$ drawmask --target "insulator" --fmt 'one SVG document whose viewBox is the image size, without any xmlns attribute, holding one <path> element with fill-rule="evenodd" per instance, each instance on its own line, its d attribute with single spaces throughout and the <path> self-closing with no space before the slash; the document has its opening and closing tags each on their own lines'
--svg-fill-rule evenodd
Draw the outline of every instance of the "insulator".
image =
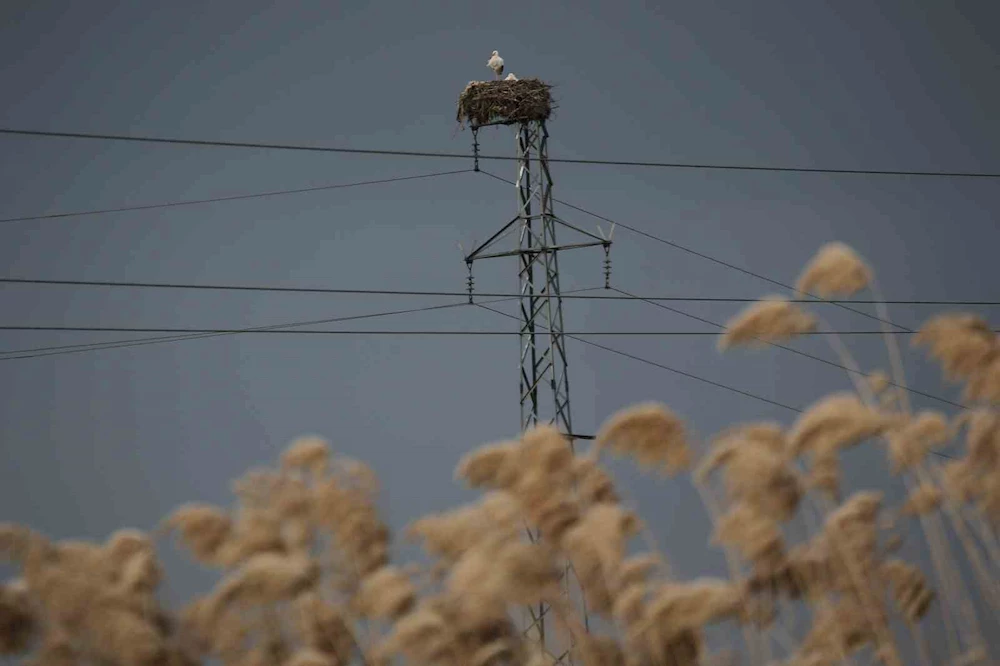
<svg viewBox="0 0 1000 666">
<path fill-rule="evenodd" d="M 469 297 L 468 303 L 473 304 L 474 280 L 472 273 L 472 265 L 470 261 L 467 265 L 468 269 L 467 284 L 467 289 Z"/>
<path fill-rule="evenodd" d="M 610 253 L 610 245 L 605 243 L 604 248 L 605 253 L 604 266 L 605 288 L 610 289 L 611 264 Z"/>
</svg>

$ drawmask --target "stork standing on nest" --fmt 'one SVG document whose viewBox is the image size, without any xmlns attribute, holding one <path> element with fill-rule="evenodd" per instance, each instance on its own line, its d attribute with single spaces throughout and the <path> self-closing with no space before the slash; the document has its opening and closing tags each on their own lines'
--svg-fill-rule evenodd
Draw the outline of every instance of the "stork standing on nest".
<svg viewBox="0 0 1000 666">
<path fill-rule="evenodd" d="M 503 74 L 504 65 L 504 60 L 498 55 L 498 51 L 494 50 L 491 57 L 487 63 L 488 67 L 494 71 L 496 80 Z"/>
</svg>

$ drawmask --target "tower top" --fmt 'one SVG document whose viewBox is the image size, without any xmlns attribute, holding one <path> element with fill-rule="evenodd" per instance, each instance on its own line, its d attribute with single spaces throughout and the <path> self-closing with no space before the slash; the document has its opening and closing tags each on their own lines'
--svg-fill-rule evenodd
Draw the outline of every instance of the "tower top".
<svg viewBox="0 0 1000 666">
<path fill-rule="evenodd" d="M 487 81 L 471 81 L 459 96 L 457 112 L 457 120 L 461 123 L 468 121 L 473 128 L 488 125 L 508 125 L 536 121 L 544 121 L 549 118 L 554 107 L 550 91 L 552 86 L 537 79 L 521 79 L 517 80 Z"/>
</svg>

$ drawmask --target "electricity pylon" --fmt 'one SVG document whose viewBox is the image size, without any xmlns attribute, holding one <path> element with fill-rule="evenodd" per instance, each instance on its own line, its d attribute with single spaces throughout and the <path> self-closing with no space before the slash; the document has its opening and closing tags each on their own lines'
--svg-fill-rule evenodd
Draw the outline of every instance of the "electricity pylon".
<svg viewBox="0 0 1000 666">
<path fill-rule="evenodd" d="M 554 424 L 572 442 L 580 437 L 572 428 L 558 256 L 560 251 L 601 246 L 605 253 L 605 286 L 608 286 L 610 268 L 609 253 L 611 240 L 579 228 L 559 218 L 553 211 L 552 179 L 548 161 L 548 132 L 543 119 L 517 123 L 516 143 L 517 165 L 517 215 L 490 238 L 472 250 L 465 258 L 469 273 L 470 300 L 472 296 L 472 265 L 476 260 L 504 257 L 517 257 L 519 262 L 520 356 L 520 432 L 542 423 Z M 548 609 L 544 605 L 529 610 L 531 615 L 527 628 L 545 648 L 545 615 Z M 556 236 L 557 229 L 573 232 L 575 242 L 558 244 Z M 517 234 L 517 247 L 504 250 L 499 244 L 513 233 Z M 565 571 L 564 590 L 569 594 L 569 575 Z M 540 536 L 529 531 L 529 537 L 534 541 Z"/>
</svg>

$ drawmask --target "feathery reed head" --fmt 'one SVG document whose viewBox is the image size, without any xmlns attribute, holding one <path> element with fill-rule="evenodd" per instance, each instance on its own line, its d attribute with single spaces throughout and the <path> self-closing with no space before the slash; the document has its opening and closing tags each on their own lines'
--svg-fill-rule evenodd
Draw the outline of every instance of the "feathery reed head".
<svg viewBox="0 0 1000 666">
<path fill-rule="evenodd" d="M 231 536 L 233 527 L 231 518 L 222 510 L 213 506 L 197 503 L 189 503 L 178 508 L 166 519 L 165 528 L 178 530 L 183 544 L 199 562 L 208 564 L 215 563 L 219 552 L 223 545 Z"/>
<path fill-rule="evenodd" d="M 291 443 L 281 456 L 281 468 L 288 470 L 297 469 L 306 470 L 318 475 L 323 474 L 326 470 L 330 455 L 329 442 L 318 436 L 312 435 L 298 438 Z"/>
<path fill-rule="evenodd" d="M 930 356 L 940 363 L 946 378 L 953 381 L 968 380 L 979 371 L 991 365 L 1000 355 L 1000 343 L 986 321 L 977 315 L 957 314 L 943 314 L 933 317 L 922 326 L 910 344 L 916 346 L 928 347 Z"/>
<path fill-rule="evenodd" d="M 642 466 L 659 467 L 669 474 L 675 474 L 687 468 L 691 462 L 691 454 L 687 440 L 686 428 L 681 420 L 666 406 L 656 403 L 643 403 L 616 413 L 601 426 L 596 438 L 596 445 L 601 448 L 608 447 L 613 453 L 634 457 Z"/>
<path fill-rule="evenodd" d="M 853 446 L 868 438 L 880 435 L 898 422 L 898 417 L 882 413 L 876 408 L 866 405 L 853 393 L 836 393 L 823 398 L 812 406 L 798 418 L 789 435 L 790 450 L 794 456 L 807 451 L 818 453 L 833 452 Z"/>
<path fill-rule="evenodd" d="M 905 421 L 887 431 L 886 436 L 893 473 L 914 468 L 922 462 L 931 449 L 947 442 L 951 436 L 951 430 L 945 416 L 937 412 L 925 411 L 913 417 L 904 417 Z"/>
<path fill-rule="evenodd" d="M 856 253 L 848 245 L 838 242 L 825 244 L 806 266 L 796 285 L 797 290 L 804 293 L 815 293 L 824 299 L 838 296 L 851 296 L 864 289 L 869 285 L 872 275 L 871 271 Z"/>
<path fill-rule="evenodd" d="M 407 576 L 398 568 L 391 566 L 385 566 L 364 578 L 358 594 L 357 605 L 362 614 L 368 617 L 389 620 L 398 619 L 411 610 L 415 602 L 416 590 Z"/>
<path fill-rule="evenodd" d="M 799 335 L 815 331 L 817 326 L 816 318 L 784 297 L 780 296 L 769 296 L 749 306 L 727 322 L 725 331 L 718 341 L 718 348 L 723 351 L 738 345 L 761 347 L 769 343 L 785 341 Z"/>
</svg>

